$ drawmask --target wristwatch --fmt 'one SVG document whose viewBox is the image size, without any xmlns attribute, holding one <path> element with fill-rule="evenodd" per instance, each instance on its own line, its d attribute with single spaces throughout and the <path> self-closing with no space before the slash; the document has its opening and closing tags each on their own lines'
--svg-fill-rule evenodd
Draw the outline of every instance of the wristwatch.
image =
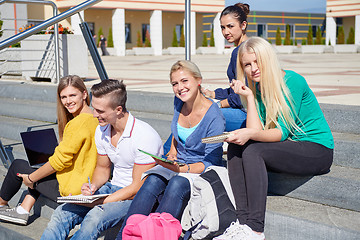
<svg viewBox="0 0 360 240">
<path fill-rule="evenodd" d="M 221 101 L 218 101 L 217 104 L 219 108 L 222 108 L 221 103 Z"/>
</svg>

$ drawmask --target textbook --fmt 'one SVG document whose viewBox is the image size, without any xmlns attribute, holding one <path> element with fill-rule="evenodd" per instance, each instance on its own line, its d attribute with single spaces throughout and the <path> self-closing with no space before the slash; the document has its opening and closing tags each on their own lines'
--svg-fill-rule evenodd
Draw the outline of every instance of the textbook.
<svg viewBox="0 0 360 240">
<path fill-rule="evenodd" d="M 225 132 L 222 134 L 213 136 L 204 138 L 201 139 L 202 143 L 218 143 L 222 142 L 230 136 L 232 134 L 229 132 Z"/>
<path fill-rule="evenodd" d="M 111 194 L 106 194 L 88 195 L 84 195 L 80 194 L 80 195 L 69 196 L 59 197 L 57 199 L 57 203 L 92 203 L 97 200 L 101 198 L 104 198 L 110 195 Z"/>
</svg>

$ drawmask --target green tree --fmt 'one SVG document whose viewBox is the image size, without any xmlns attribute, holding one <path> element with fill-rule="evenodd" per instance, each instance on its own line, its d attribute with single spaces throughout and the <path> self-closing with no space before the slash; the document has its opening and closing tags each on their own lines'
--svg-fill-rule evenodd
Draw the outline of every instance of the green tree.
<svg viewBox="0 0 360 240">
<path fill-rule="evenodd" d="M 309 26 L 307 37 L 307 44 L 309 45 L 313 45 L 313 37 L 312 26 Z"/>
<path fill-rule="evenodd" d="M 354 29 L 355 28 L 351 27 L 349 33 L 346 43 L 349 44 L 355 44 L 355 34 Z"/>
<path fill-rule="evenodd" d="M 135 46 L 139 47 L 143 47 L 143 44 L 140 31 L 138 31 L 137 34 L 137 45 Z"/>
<path fill-rule="evenodd" d="M 202 47 L 207 47 L 208 46 L 208 42 L 206 33 L 203 34 Z"/>
<path fill-rule="evenodd" d="M 320 26 L 317 27 L 316 35 L 315 44 L 320 45 L 321 43 L 321 41 L 322 39 Z"/>
<path fill-rule="evenodd" d="M 291 45 L 290 32 L 290 26 L 288 23 L 286 26 L 286 32 L 285 36 L 284 45 Z"/>
<path fill-rule="evenodd" d="M 103 33 L 102 27 L 101 26 L 98 32 L 97 47 L 99 45 L 100 37 L 101 35 L 105 35 Z"/>
<path fill-rule="evenodd" d="M 210 47 L 215 47 L 214 32 L 213 28 L 212 27 L 211 34 L 210 43 Z"/>
<path fill-rule="evenodd" d="M 275 44 L 277 45 L 281 45 L 282 43 L 281 35 L 280 28 L 281 27 L 278 27 L 276 33 L 276 40 Z"/>
<path fill-rule="evenodd" d="M 345 42 L 345 37 L 344 30 L 342 26 L 339 26 L 337 40 L 337 44 L 344 44 Z"/>
<path fill-rule="evenodd" d="M 304 38 L 303 37 L 301 45 L 306 45 L 306 39 Z"/>
<path fill-rule="evenodd" d="M 180 41 L 179 46 L 181 47 L 185 47 L 185 37 L 183 29 L 181 30 Z"/>
<path fill-rule="evenodd" d="M 151 43 L 150 34 L 148 30 L 147 29 L 145 36 L 145 47 L 151 47 Z"/>
<path fill-rule="evenodd" d="M 112 29 L 110 26 L 109 31 L 107 42 L 107 46 L 110 47 L 114 47 L 113 38 Z"/>
<path fill-rule="evenodd" d="M 178 47 L 178 43 L 177 38 L 176 29 L 174 26 L 173 33 L 172 47 Z"/>
<path fill-rule="evenodd" d="M 2 19 L 1 21 L 0 19 L 0 37 L 2 37 L 3 33 L 3 31 L 1 31 L 3 23 Z"/>
</svg>

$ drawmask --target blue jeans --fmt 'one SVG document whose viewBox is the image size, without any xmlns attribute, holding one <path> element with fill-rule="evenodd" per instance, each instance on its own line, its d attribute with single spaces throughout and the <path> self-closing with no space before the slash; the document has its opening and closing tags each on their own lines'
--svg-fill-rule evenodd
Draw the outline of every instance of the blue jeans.
<svg viewBox="0 0 360 240">
<path fill-rule="evenodd" d="M 232 108 L 220 108 L 223 114 L 226 121 L 226 124 L 225 131 L 228 131 L 227 132 L 242 128 L 246 127 L 246 119 L 247 113 L 241 110 L 242 109 Z"/>
<path fill-rule="evenodd" d="M 122 231 L 125 226 L 127 220 L 130 216 L 134 214 L 138 214 L 149 215 L 152 211 L 160 196 L 162 196 L 159 206 L 157 207 L 155 211 L 160 213 L 165 212 L 170 213 L 174 218 L 180 219 L 183 211 L 189 200 L 190 196 L 190 185 L 189 181 L 185 178 L 180 176 L 175 176 L 168 181 L 164 178 L 156 174 L 151 174 L 145 181 L 143 185 L 138 192 L 135 197 L 124 220 L 120 231 L 116 239 L 121 240 L 122 238 Z"/>
<path fill-rule="evenodd" d="M 114 226 L 124 218 L 131 204 L 132 200 L 127 200 L 125 201 L 113 202 L 95 206 L 94 208 L 90 208 L 74 204 L 65 203 L 57 207 L 52 216 L 50 221 L 41 238 L 45 240 L 55 240 L 66 239 L 71 229 L 73 229 L 76 225 L 81 223 L 81 228 L 73 235 L 72 239 L 84 239 L 88 240 L 93 239 L 97 239 L 101 232 Z M 122 188 L 106 182 L 95 194 L 113 193 Z"/>
</svg>

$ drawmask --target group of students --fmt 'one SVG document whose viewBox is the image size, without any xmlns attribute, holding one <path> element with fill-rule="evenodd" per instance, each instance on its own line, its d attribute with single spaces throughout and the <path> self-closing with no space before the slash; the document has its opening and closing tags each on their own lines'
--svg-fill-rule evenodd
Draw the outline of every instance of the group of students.
<svg viewBox="0 0 360 240">
<path fill-rule="evenodd" d="M 225 141 L 229 143 L 227 154 L 228 174 L 235 199 L 237 219 L 223 234 L 213 239 L 254 240 L 264 240 L 264 224 L 268 182 L 267 171 L 281 172 L 300 175 L 314 175 L 327 173 L 332 163 L 334 146 L 332 134 L 316 99 L 303 77 L 293 71 L 282 70 L 273 47 L 263 38 L 246 36 L 246 17 L 249 12 L 249 4 L 235 4 L 224 9 L 221 15 L 220 22 L 223 35 L 229 42 L 237 45 L 232 54 L 228 70 L 230 88 L 212 91 L 201 87 L 202 77 L 199 69 L 194 63 L 185 60 L 177 61 L 170 70 L 170 81 L 174 94 L 174 114 L 171 126 L 171 144 L 166 156 L 175 163 L 166 163 L 141 153 L 139 149 L 161 156 L 163 152 L 162 142 L 156 131 L 148 124 L 132 116 L 126 108 L 126 88 L 122 82 L 115 80 L 105 80 L 91 87 L 93 111 L 89 106 L 89 96 L 83 81 L 77 76 L 62 77 L 58 87 L 58 119 L 60 142 L 53 155 L 46 164 L 37 170 L 32 169 L 25 160 L 15 160 L 9 169 L 0 191 L 0 219 L 26 225 L 30 210 L 41 193 L 55 202 L 58 196 L 76 195 L 81 193 L 85 195 L 106 193 L 111 194 L 90 204 L 77 204 L 65 203 L 57 207 L 41 239 L 66 239 L 71 229 L 81 223 L 80 229 L 73 234 L 72 239 L 96 239 L 101 232 L 123 221 L 122 227 L 116 239 L 122 239 L 122 232 L 128 218 L 134 214 L 148 215 L 152 212 L 166 212 L 180 220 L 183 211 L 191 197 L 191 183 L 211 165 L 222 166 L 222 143 L 208 144 L 201 143 L 202 138 L 221 134 L 225 131 L 231 131 L 230 135 Z M 11 209 L 7 204 L 20 188 L 22 182 L 30 189 L 20 206 Z M 212 98 L 220 100 L 217 104 Z M 90 176 L 91 184 L 86 180 Z"/>
</svg>

